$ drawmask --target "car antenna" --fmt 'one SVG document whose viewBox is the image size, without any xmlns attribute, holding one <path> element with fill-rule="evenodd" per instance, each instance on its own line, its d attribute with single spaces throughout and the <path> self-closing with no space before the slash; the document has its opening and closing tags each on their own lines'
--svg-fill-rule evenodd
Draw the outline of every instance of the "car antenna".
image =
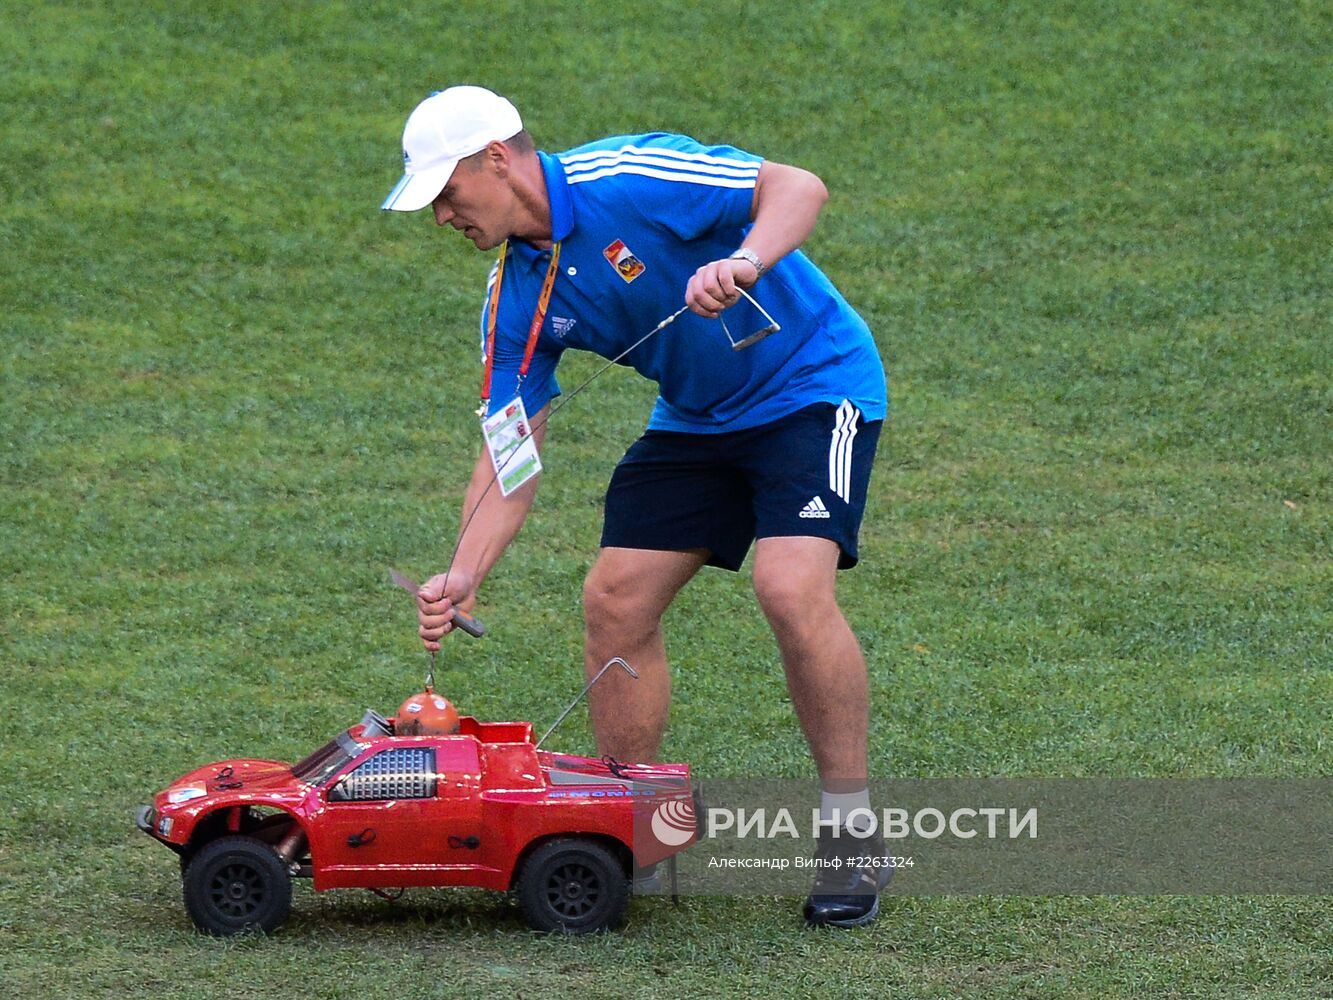
<svg viewBox="0 0 1333 1000">
<path fill-rule="evenodd" d="M 570 703 L 536 744 L 538 750 L 543 743 L 565 719 L 578 703 L 602 677 L 612 665 L 619 665 L 632 678 L 638 680 L 639 674 L 622 658 L 618 656 L 607 661 L 603 666 L 586 684 L 574 700 Z"/>
</svg>

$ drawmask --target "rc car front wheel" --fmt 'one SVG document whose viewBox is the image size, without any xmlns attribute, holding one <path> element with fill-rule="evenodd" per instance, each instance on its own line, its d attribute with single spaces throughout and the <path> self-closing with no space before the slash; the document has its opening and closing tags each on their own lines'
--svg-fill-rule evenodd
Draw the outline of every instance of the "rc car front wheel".
<svg viewBox="0 0 1333 1000">
<path fill-rule="evenodd" d="M 290 911 L 292 890 L 289 871 L 269 846 L 251 837 L 227 836 L 209 843 L 195 854 L 184 873 L 183 890 L 186 910 L 198 928 L 213 935 L 228 936 L 255 930 L 272 932 L 284 923 Z"/>
<path fill-rule="evenodd" d="M 599 844 L 589 840 L 567 838 L 548 842 L 538 847 L 525 861 L 516 885 L 518 900 L 526 922 L 535 930 L 543 932 L 590 933 L 619 926 L 623 919 L 629 896 L 629 883 L 625 871 L 611 852 Z"/>
</svg>

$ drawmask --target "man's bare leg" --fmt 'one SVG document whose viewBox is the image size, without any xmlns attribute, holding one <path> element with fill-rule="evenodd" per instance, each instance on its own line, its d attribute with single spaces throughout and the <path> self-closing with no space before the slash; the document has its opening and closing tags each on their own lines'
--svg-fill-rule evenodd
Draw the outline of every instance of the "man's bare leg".
<svg viewBox="0 0 1333 1000">
<path fill-rule="evenodd" d="M 867 668 L 860 646 L 836 603 L 835 588 L 839 547 L 832 540 L 801 536 L 758 539 L 753 577 L 756 594 L 777 639 L 793 703 L 811 749 L 825 792 L 854 792 L 867 788 L 868 702 Z"/>
<path fill-rule="evenodd" d="M 805 537 L 761 538 L 757 546 L 754 579 L 755 591 L 778 640 L 791 696 L 820 774 L 822 789 L 820 815 L 833 828 L 820 833 L 817 859 L 840 862 L 819 868 L 802 913 L 811 926 L 855 927 L 874 921 L 879 911 L 879 897 L 893 870 L 867 861 L 872 854 L 883 855 L 883 842 L 877 833 L 847 818 L 869 807 L 867 755 L 868 737 L 868 678 L 864 657 L 836 602 L 835 583 L 838 546 L 830 540 Z"/>
<path fill-rule="evenodd" d="M 603 547 L 585 583 L 585 677 L 591 678 L 611 657 L 622 656 L 639 674 L 637 681 L 618 669 L 609 670 L 589 693 L 591 718 L 599 752 L 630 763 L 655 760 L 668 719 L 671 685 L 660 620 L 678 592 L 705 563 L 706 550 L 675 552 Z"/>
</svg>

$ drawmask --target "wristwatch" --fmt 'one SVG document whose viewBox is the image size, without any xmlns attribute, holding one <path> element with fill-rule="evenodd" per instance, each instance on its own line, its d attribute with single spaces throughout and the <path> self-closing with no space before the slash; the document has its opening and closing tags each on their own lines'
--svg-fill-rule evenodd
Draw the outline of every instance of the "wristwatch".
<svg viewBox="0 0 1333 1000">
<path fill-rule="evenodd" d="M 756 277 L 761 276 L 768 267 L 759 257 L 755 252 L 745 247 L 741 247 L 736 250 L 730 255 L 728 259 L 732 259 L 745 260 L 755 267 L 757 273 Z"/>
</svg>

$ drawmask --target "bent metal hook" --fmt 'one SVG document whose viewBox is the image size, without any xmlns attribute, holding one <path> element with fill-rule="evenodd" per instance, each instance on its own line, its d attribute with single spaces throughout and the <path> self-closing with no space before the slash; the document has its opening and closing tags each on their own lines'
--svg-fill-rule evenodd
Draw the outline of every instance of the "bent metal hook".
<svg viewBox="0 0 1333 1000">
<path fill-rule="evenodd" d="M 612 665 L 619 665 L 632 679 L 639 679 L 639 674 L 622 658 L 617 656 L 607 661 L 597 673 L 587 682 L 582 690 L 564 711 L 560 715 L 537 743 L 535 748 L 539 749 L 543 743 L 563 721 L 578 703 L 602 677 Z"/>
</svg>

